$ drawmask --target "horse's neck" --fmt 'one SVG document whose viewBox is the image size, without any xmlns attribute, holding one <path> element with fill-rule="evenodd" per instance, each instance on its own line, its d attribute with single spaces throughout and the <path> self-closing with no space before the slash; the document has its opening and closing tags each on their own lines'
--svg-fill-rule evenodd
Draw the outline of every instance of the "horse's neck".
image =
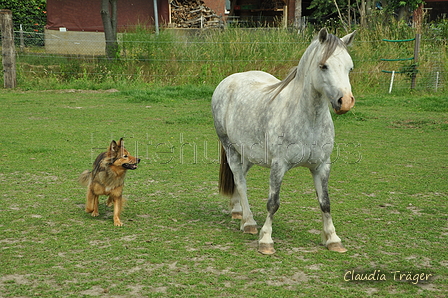
<svg viewBox="0 0 448 298">
<path fill-rule="evenodd" d="M 327 116 L 329 112 L 328 107 L 328 103 L 325 97 L 314 89 L 313 85 L 311 81 L 310 76 L 302 75 L 295 78 L 288 87 L 291 90 L 288 90 L 290 95 L 288 100 L 293 103 L 291 106 L 295 107 L 293 113 L 301 118 L 305 118 L 309 121 L 321 121 L 323 116 Z"/>
</svg>

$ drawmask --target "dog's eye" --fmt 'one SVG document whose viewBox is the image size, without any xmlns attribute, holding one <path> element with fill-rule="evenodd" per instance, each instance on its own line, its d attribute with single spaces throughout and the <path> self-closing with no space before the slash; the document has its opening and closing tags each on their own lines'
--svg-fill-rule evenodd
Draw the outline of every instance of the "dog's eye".
<svg viewBox="0 0 448 298">
<path fill-rule="evenodd" d="M 127 155 L 123 155 L 123 158 L 127 158 L 129 156 Z"/>
<path fill-rule="evenodd" d="M 320 69 L 325 70 L 329 69 L 327 68 L 329 67 L 325 64 L 321 64 L 319 65 Z"/>
</svg>

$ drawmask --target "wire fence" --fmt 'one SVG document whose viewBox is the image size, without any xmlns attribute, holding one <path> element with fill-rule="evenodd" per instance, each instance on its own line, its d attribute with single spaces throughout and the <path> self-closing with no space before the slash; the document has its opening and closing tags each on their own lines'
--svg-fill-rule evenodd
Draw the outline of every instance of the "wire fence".
<svg viewBox="0 0 448 298">
<path fill-rule="evenodd" d="M 174 39 L 151 38 L 147 40 L 128 40 L 123 36 L 119 37 L 121 52 L 116 61 L 112 61 L 104 56 L 105 48 L 104 33 L 95 33 L 82 38 L 78 35 L 62 38 L 58 36 L 33 32 L 15 32 L 18 57 L 19 75 L 23 76 L 22 81 L 51 77 L 66 80 L 77 78 L 90 79 L 97 82 L 108 79 L 150 82 L 150 83 L 195 84 L 199 83 L 216 84 L 226 76 L 234 72 L 249 70 L 262 70 L 270 72 L 281 79 L 285 77 L 290 68 L 298 64 L 301 54 L 309 43 L 309 39 L 296 41 L 278 39 L 274 40 L 208 40 L 199 38 L 192 32 L 179 35 Z M 365 88 L 376 88 L 380 92 L 411 89 L 410 73 L 395 74 L 393 81 L 390 73 L 383 73 L 382 69 L 399 72 L 410 65 L 405 62 L 393 63 L 380 60 L 386 56 L 407 55 L 412 50 L 412 46 L 398 48 L 378 40 L 357 40 L 351 51 L 355 67 L 351 75 L 354 88 L 361 91 Z M 429 90 L 433 92 L 442 92 L 446 90 L 447 72 L 448 65 L 446 47 L 433 45 L 446 44 L 447 40 L 422 39 L 420 58 L 415 70 L 417 75 L 415 88 Z M 365 49 L 382 48 L 377 52 L 370 55 L 361 52 Z M 232 49 L 230 54 L 222 54 L 221 50 L 211 53 L 215 49 Z M 238 47 L 252 53 L 238 56 Z M 286 48 L 298 51 L 295 55 L 282 52 Z M 361 50 L 356 50 L 358 44 Z"/>
</svg>

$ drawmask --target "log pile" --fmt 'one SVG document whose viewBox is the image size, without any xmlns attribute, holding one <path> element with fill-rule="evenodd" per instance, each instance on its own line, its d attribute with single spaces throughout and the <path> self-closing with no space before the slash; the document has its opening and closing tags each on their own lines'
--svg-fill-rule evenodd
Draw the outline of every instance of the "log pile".
<svg viewBox="0 0 448 298">
<path fill-rule="evenodd" d="M 180 28 L 217 28 L 222 26 L 222 22 L 220 17 L 211 9 L 206 6 L 202 0 L 173 0 L 170 2 L 171 8 L 171 20 L 175 27 Z"/>
</svg>

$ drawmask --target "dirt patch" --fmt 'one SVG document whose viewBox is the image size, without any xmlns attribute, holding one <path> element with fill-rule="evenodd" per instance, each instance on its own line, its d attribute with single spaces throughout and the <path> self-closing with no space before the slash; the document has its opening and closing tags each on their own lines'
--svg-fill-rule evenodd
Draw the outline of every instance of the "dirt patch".
<svg viewBox="0 0 448 298">
<path fill-rule="evenodd" d="M 276 280 L 267 280 L 266 283 L 267 284 L 271 286 L 293 286 L 302 284 L 308 282 L 309 279 L 305 273 L 301 271 L 296 271 L 293 275 L 289 277 L 285 276 L 280 277 Z"/>
<path fill-rule="evenodd" d="M 105 289 L 99 286 L 93 286 L 91 289 L 80 292 L 80 294 L 88 296 L 99 296 L 105 293 L 108 293 L 108 289 Z"/>
<path fill-rule="evenodd" d="M 24 275 L 15 274 L 11 275 L 7 275 L 2 277 L 0 277 L 0 285 L 1 287 L 4 283 L 11 282 L 15 282 L 16 284 L 23 285 L 27 285 L 31 283 L 26 277 L 30 275 Z"/>
</svg>

